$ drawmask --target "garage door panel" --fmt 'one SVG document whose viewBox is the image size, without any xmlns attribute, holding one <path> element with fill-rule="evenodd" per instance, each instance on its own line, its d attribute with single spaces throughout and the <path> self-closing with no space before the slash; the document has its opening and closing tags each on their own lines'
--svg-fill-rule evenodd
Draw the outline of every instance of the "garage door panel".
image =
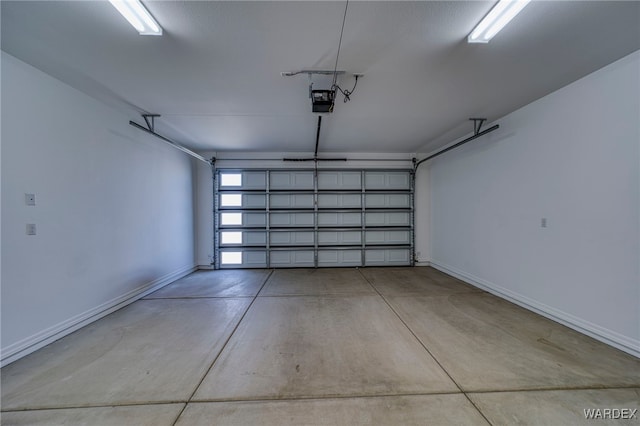
<svg viewBox="0 0 640 426">
<path fill-rule="evenodd" d="M 242 189 L 259 190 L 266 188 L 266 172 L 259 171 L 261 172 L 243 172 L 243 180 Z"/>
<path fill-rule="evenodd" d="M 240 227 L 264 227 L 266 223 L 266 214 L 261 212 L 240 212 L 234 211 L 226 212 L 219 212 L 218 223 L 221 228 Z"/>
<path fill-rule="evenodd" d="M 318 195 L 318 208 L 361 208 L 362 200 L 361 194 L 330 194 L 322 193 Z"/>
<path fill-rule="evenodd" d="M 265 268 L 267 265 L 267 261 L 266 250 L 257 250 L 247 251 L 228 249 L 226 249 L 220 252 L 220 268 Z"/>
<path fill-rule="evenodd" d="M 361 238 L 362 234 L 361 231 L 318 231 L 318 244 L 326 246 L 335 245 L 361 245 Z"/>
<path fill-rule="evenodd" d="M 232 210 L 240 208 L 249 209 L 264 209 L 266 206 L 266 196 L 263 194 L 244 194 L 236 192 L 227 192 L 219 194 L 218 205 L 221 210 Z"/>
<path fill-rule="evenodd" d="M 275 209 L 298 208 L 303 208 L 312 209 L 314 206 L 314 194 L 270 194 L 270 208 Z"/>
<path fill-rule="evenodd" d="M 411 198 L 410 194 L 390 194 L 377 193 L 373 194 L 365 194 L 365 204 L 367 208 L 411 208 Z"/>
<path fill-rule="evenodd" d="M 314 227 L 314 213 L 290 212 L 287 213 L 283 212 L 273 212 L 270 216 L 270 227 Z"/>
<path fill-rule="evenodd" d="M 410 249 L 367 249 L 365 252 L 365 266 L 378 266 L 401 265 L 407 265 L 410 261 Z"/>
<path fill-rule="evenodd" d="M 366 226 L 401 226 L 406 227 L 410 226 L 411 216 L 409 212 L 367 212 L 365 215 L 365 220 Z"/>
<path fill-rule="evenodd" d="M 404 230 L 385 230 L 375 231 L 367 230 L 365 233 L 365 242 L 369 245 L 387 245 L 394 244 L 398 245 L 400 244 L 407 245 L 411 243 L 411 235 L 410 231 Z"/>
<path fill-rule="evenodd" d="M 266 251 L 249 251 L 243 253 L 243 258 L 244 266 L 250 268 L 263 268 L 267 266 L 266 257 Z"/>
<path fill-rule="evenodd" d="M 248 171 L 228 170 L 220 173 L 217 180 L 218 186 L 222 190 L 262 190 L 266 189 L 266 171 Z"/>
<path fill-rule="evenodd" d="M 322 212 L 318 214 L 318 226 L 325 227 L 360 227 L 362 217 L 361 213 L 335 212 Z"/>
<path fill-rule="evenodd" d="M 266 222 L 266 215 L 263 213 L 253 213 L 249 212 L 243 214 L 244 226 L 249 227 L 260 227 L 265 226 Z"/>
<path fill-rule="evenodd" d="M 267 240 L 267 236 L 266 232 L 262 231 L 256 232 L 252 232 L 244 231 L 242 236 L 244 240 L 243 244 L 254 246 L 261 246 L 265 245 Z"/>
<path fill-rule="evenodd" d="M 270 244 L 273 246 L 280 246 L 303 245 L 314 245 L 314 231 L 292 231 L 290 232 L 270 232 Z"/>
<path fill-rule="evenodd" d="M 270 176 L 270 188 L 274 190 L 314 190 L 314 173 L 309 171 L 271 171 Z"/>
<path fill-rule="evenodd" d="M 245 246 L 262 246 L 266 245 L 267 235 L 265 231 L 245 231 L 237 229 L 232 229 L 228 230 L 222 230 L 220 233 L 220 247 Z"/>
<path fill-rule="evenodd" d="M 318 189 L 323 190 L 333 190 L 337 189 L 342 190 L 360 190 L 362 185 L 361 178 L 361 171 L 318 171 Z"/>
<path fill-rule="evenodd" d="M 272 251 L 270 257 L 271 267 L 314 267 L 314 250 L 278 250 L 276 251 Z"/>
<path fill-rule="evenodd" d="M 362 266 L 362 254 L 361 250 L 318 250 L 318 266 L 323 267 L 343 267 L 347 266 L 356 267 Z"/>
<path fill-rule="evenodd" d="M 366 171 L 365 174 L 365 190 L 409 190 L 411 187 L 411 176 L 409 172 L 370 171 Z"/>
<path fill-rule="evenodd" d="M 328 170 L 297 169 L 293 170 L 229 170 L 218 170 L 215 200 L 215 266 L 220 268 L 377 266 L 392 265 L 413 265 L 413 174 L 411 170 L 354 169 Z"/>
<path fill-rule="evenodd" d="M 253 208 L 257 209 L 258 208 L 262 209 L 266 207 L 266 196 L 261 194 L 243 194 L 242 201 L 242 208 Z"/>
</svg>

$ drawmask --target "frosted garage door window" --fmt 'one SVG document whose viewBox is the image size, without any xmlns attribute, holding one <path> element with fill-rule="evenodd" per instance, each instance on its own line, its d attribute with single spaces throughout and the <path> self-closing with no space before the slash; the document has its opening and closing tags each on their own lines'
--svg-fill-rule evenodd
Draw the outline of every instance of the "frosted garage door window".
<svg viewBox="0 0 640 426">
<path fill-rule="evenodd" d="M 238 251 L 239 252 L 222 252 L 221 255 L 221 264 L 226 265 L 231 265 L 235 264 L 238 265 L 242 264 L 242 252 Z"/>
<path fill-rule="evenodd" d="M 232 231 L 224 231 L 222 232 L 221 233 L 221 243 L 224 244 L 242 244 L 242 232 Z"/>
<path fill-rule="evenodd" d="M 238 187 L 242 186 L 242 173 L 220 173 L 220 186 L 225 187 Z"/>
<path fill-rule="evenodd" d="M 228 213 L 224 212 L 226 213 L 221 213 L 221 225 L 242 225 L 242 213 Z"/>
<path fill-rule="evenodd" d="M 221 207 L 241 207 L 242 205 L 242 195 L 240 194 L 221 194 L 221 198 L 220 203 L 221 203 Z"/>
</svg>

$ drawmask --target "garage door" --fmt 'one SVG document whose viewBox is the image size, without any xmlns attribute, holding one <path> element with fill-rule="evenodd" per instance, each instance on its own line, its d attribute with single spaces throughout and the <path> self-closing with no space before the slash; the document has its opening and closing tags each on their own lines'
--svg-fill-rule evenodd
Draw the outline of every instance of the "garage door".
<svg viewBox="0 0 640 426">
<path fill-rule="evenodd" d="M 214 173 L 215 268 L 280 268 L 303 267 L 405 266 L 413 264 L 413 191 L 414 183 L 412 170 L 251 170 L 219 169 Z"/>
</svg>

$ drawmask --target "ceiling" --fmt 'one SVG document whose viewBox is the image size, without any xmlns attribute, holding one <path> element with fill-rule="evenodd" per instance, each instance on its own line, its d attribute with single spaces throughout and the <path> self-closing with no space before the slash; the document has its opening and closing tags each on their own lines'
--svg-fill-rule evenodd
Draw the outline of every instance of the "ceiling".
<svg viewBox="0 0 640 426">
<path fill-rule="evenodd" d="M 139 36 L 107 1 L 1 1 L 1 36 L 2 50 L 95 97 L 129 113 L 142 112 L 162 114 L 156 123 L 156 131 L 196 151 L 312 152 L 315 145 L 317 114 L 311 113 L 307 74 L 283 78 L 280 72 L 304 69 L 334 69 L 345 5 L 342 1 L 247 2 L 243 1 L 145 1 L 145 5 L 164 29 L 163 37 Z M 338 85 L 349 90 L 355 81 L 350 73 L 364 73 L 348 104 L 339 97 L 333 113 L 323 115 L 320 152 L 430 152 L 472 131 L 468 117 L 485 117 L 492 121 L 640 48 L 640 1 L 533 1 L 487 45 L 466 44 L 466 36 L 491 8 L 493 1 L 351 1 L 348 5 L 338 67 L 349 74 L 338 78 Z M 314 89 L 330 88 L 330 78 L 314 77 Z"/>
</svg>

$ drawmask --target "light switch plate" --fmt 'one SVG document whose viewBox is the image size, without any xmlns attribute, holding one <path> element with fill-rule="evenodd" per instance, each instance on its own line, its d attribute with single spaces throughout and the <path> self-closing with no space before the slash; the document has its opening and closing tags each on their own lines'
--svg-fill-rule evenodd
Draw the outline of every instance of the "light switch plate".
<svg viewBox="0 0 640 426">
<path fill-rule="evenodd" d="M 26 234 L 29 235 L 36 235 L 36 224 L 27 224 L 26 227 Z"/>
<path fill-rule="evenodd" d="M 25 194 L 25 202 L 27 206 L 34 206 L 36 205 L 35 198 L 35 194 Z"/>
</svg>

